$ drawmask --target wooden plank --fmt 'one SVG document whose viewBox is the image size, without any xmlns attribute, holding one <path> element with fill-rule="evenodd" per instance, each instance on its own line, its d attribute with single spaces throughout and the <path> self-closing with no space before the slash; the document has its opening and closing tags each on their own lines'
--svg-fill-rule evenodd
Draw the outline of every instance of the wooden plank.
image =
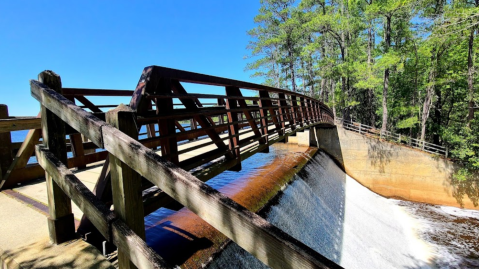
<svg viewBox="0 0 479 269">
<path fill-rule="evenodd" d="M 97 106 L 92 103 L 86 98 L 83 96 L 75 96 L 76 99 L 83 104 L 89 109 L 93 112 L 99 112 L 99 113 L 103 112 L 102 110 L 97 107 Z"/>
<path fill-rule="evenodd" d="M 1 119 L 0 120 L 0 134 L 9 132 L 14 131 L 24 130 L 35 129 L 40 129 L 41 127 L 41 119 L 36 117 L 13 117 L 7 118 L 9 117 Z"/>
<path fill-rule="evenodd" d="M 49 110 L 66 122 L 72 127 L 90 139 L 93 143 L 102 148 L 103 146 L 101 135 L 101 127 L 106 123 L 98 118 L 94 115 L 85 111 L 60 94 L 54 91 L 47 86 L 38 81 L 32 80 L 30 82 L 32 96 L 42 104 Z"/>
<path fill-rule="evenodd" d="M 63 191 L 53 179 L 51 174 L 45 173 L 48 197 L 49 213 L 48 223 L 50 239 L 52 243 L 59 244 L 74 238 L 75 236 L 75 225 L 71 205 L 71 200 Z M 51 153 L 58 158 L 60 162 L 66 163 L 67 159 L 65 131 L 65 125 L 62 120 L 46 107 L 42 104 L 41 108 L 42 128 L 42 134 L 44 146 L 50 149 Z M 53 93 L 61 96 L 61 91 L 62 85 L 60 77 L 55 73 L 51 71 L 43 71 L 38 77 L 40 82 L 51 88 Z"/>
<path fill-rule="evenodd" d="M 106 149 L 122 161 L 127 164 L 168 194 L 246 250 L 268 265 L 273 268 L 341 268 L 305 245 L 286 234 L 257 215 L 251 212 L 202 182 L 187 172 L 171 163 L 164 160 L 153 151 L 145 147 L 138 142 L 110 126 L 103 126 L 103 136 Z"/>
<path fill-rule="evenodd" d="M 200 84 L 219 86 L 232 86 L 244 89 L 257 90 L 265 90 L 269 92 L 288 94 L 292 93 L 288 90 L 284 90 L 264 85 L 257 84 L 241 81 L 219 77 L 201 74 L 197 73 L 174 69 L 157 66 L 150 66 L 144 69 L 150 68 L 161 77 L 168 77 L 182 82 L 186 82 Z M 294 93 L 298 96 L 302 96 L 309 99 L 313 98 L 296 93 Z"/>
<path fill-rule="evenodd" d="M 62 92 L 64 96 L 75 96 L 73 97 L 81 96 L 120 96 L 131 97 L 134 92 L 135 91 L 129 90 L 123 90 L 101 89 L 93 89 L 73 88 L 62 88 Z"/>
<path fill-rule="evenodd" d="M 145 239 L 145 232 L 142 193 L 141 176 L 127 165 L 110 153 L 109 155 L 111 174 L 111 180 L 114 208 L 115 212 L 140 238 Z M 107 122 L 121 131 L 134 139 L 138 139 L 138 129 L 134 121 L 136 117 L 131 109 L 125 106 L 121 105 L 114 110 L 110 110 L 107 114 Z M 129 254 L 120 250 L 118 254 L 118 260 L 119 268 L 137 268 L 130 260 Z"/>
<path fill-rule="evenodd" d="M 3 178 L 6 174 L 9 167 L 12 162 L 12 151 L 11 132 L 0 133 L 0 189 L 4 182 Z M 9 118 L 8 106 L 2 104 L 0 107 L 0 124 L 3 119 Z"/>
</svg>

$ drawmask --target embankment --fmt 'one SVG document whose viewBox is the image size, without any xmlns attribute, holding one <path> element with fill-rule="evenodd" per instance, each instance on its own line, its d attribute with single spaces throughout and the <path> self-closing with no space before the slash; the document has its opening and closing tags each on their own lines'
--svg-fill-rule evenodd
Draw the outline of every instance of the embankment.
<svg viewBox="0 0 479 269">
<path fill-rule="evenodd" d="M 372 138 L 348 131 L 339 126 L 330 128 L 324 127 L 319 127 L 311 134 L 311 138 L 319 147 L 330 155 L 344 167 L 346 173 L 371 190 L 385 197 L 395 197 L 417 202 L 460 207 L 471 209 L 478 209 L 479 190 L 476 182 L 457 182 L 453 176 L 460 166 L 448 160 L 417 150 Z"/>
</svg>

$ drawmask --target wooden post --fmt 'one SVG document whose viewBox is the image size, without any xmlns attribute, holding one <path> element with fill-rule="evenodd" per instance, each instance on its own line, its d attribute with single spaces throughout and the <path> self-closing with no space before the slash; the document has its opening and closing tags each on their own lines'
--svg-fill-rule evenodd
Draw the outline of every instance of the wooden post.
<svg viewBox="0 0 479 269">
<path fill-rule="evenodd" d="M 74 238 L 75 234 L 74 218 L 71 207 L 71 200 L 56 183 L 48 173 L 45 174 L 46 179 L 48 199 L 49 211 L 48 225 L 50 238 L 51 242 L 55 244 L 59 244 Z M 43 141 L 44 145 L 64 164 L 67 164 L 67 157 L 65 131 L 65 123 L 57 116 L 42 105 L 41 110 Z M 40 82 L 46 85 L 54 91 L 61 93 L 62 85 L 60 76 L 51 71 L 47 70 L 40 73 L 38 78 Z"/>
<path fill-rule="evenodd" d="M 239 144 L 239 131 L 238 124 L 231 124 L 238 121 L 238 112 L 231 112 L 231 110 L 237 109 L 238 105 L 236 99 L 232 99 L 228 98 L 226 101 L 226 109 L 228 110 L 227 114 L 228 118 L 228 122 L 230 123 L 228 130 L 229 132 L 229 150 L 233 153 L 237 163 L 234 167 L 230 168 L 229 170 L 237 171 L 241 171 L 241 158 Z M 225 87 L 226 93 L 228 95 L 233 95 L 237 88 L 231 87 Z"/>
<path fill-rule="evenodd" d="M 86 167 L 85 157 L 84 156 L 85 154 L 83 146 L 83 142 L 82 139 L 81 134 L 77 133 L 78 134 L 71 134 L 70 136 L 70 140 L 73 156 L 81 159 L 80 164 L 77 168 L 82 169 Z"/>
<path fill-rule="evenodd" d="M 161 140 L 161 152 L 163 157 L 168 160 L 176 164 L 179 164 L 178 149 L 177 142 L 175 137 L 169 137 Z M 166 136 L 175 134 L 176 132 L 174 119 L 162 119 L 158 121 L 160 136 Z M 163 112 L 164 113 L 172 113 L 174 108 L 173 105 L 173 98 L 168 98 L 166 99 L 157 99 L 156 104 L 156 109 L 157 113 Z M 172 89 L 171 80 L 167 78 L 162 78 L 158 84 L 156 89 L 159 93 L 168 94 L 172 94 Z"/>
<path fill-rule="evenodd" d="M 6 173 L 13 159 L 12 158 L 11 132 L 6 132 L 4 133 L 0 133 L 0 182 L 2 181 L 3 177 Z M 8 109 L 7 105 L 1 104 L 0 107 L 0 119 L 7 119 L 9 116 Z"/>
<path fill-rule="evenodd" d="M 269 145 L 268 126 L 268 120 L 267 115 L 268 117 L 268 110 L 264 108 L 267 107 L 269 103 L 267 101 L 269 100 L 266 100 L 260 99 L 259 103 L 259 107 L 261 108 L 259 111 L 261 119 L 261 129 L 262 133 L 265 137 L 265 143 L 267 147 L 262 151 L 261 152 L 265 153 L 269 153 Z M 260 95 L 261 97 L 261 93 L 260 91 Z"/>
<path fill-rule="evenodd" d="M 359 123 L 359 134 L 361 134 L 361 123 Z"/>
<path fill-rule="evenodd" d="M 140 238 L 145 239 L 144 214 L 142 198 L 141 176 L 128 166 L 113 155 L 109 154 L 114 209 L 116 213 Z M 129 136 L 137 140 L 138 138 L 138 130 L 134 121 L 135 115 L 128 107 L 121 105 L 119 107 L 108 112 L 106 116 L 107 122 Z M 129 259 L 129 254 L 119 250 L 118 257 L 119 268 L 136 268 Z"/>
</svg>

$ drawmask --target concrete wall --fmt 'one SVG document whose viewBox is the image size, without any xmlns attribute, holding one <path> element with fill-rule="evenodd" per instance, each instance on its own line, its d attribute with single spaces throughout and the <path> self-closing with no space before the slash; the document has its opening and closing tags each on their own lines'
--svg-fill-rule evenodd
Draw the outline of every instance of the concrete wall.
<svg viewBox="0 0 479 269">
<path fill-rule="evenodd" d="M 316 145 L 333 157 L 341 164 L 348 175 L 373 191 L 383 196 L 400 198 L 413 201 L 475 209 L 479 208 L 473 204 L 478 202 L 479 195 L 479 189 L 476 182 L 456 182 L 452 176 L 459 166 L 449 161 L 421 151 L 368 137 L 345 130 L 341 127 L 317 127 L 311 130 L 311 143 Z"/>
</svg>

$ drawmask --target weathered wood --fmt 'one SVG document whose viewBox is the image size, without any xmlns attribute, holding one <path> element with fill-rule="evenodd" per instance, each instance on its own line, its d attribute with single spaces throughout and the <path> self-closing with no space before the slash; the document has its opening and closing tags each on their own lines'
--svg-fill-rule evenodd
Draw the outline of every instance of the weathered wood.
<svg viewBox="0 0 479 269">
<path fill-rule="evenodd" d="M 41 164 L 51 174 L 55 175 L 55 179 L 61 187 L 65 193 L 67 193 L 78 206 L 92 221 L 102 234 L 106 238 L 112 242 L 123 252 L 128 254 L 134 264 L 139 268 L 171 268 L 159 255 L 146 245 L 147 244 L 120 219 L 117 219 L 115 215 L 110 211 L 108 206 L 101 201 L 62 163 L 50 152 L 42 146 L 37 146 L 37 155 Z"/>
<path fill-rule="evenodd" d="M 74 238 L 75 234 L 75 225 L 73 217 L 70 199 L 52 178 L 52 175 L 45 173 L 48 197 L 49 213 L 48 224 L 51 243 L 59 244 Z M 63 121 L 51 111 L 42 103 L 41 109 L 42 127 L 42 134 L 44 146 L 50 149 L 51 153 L 58 158 L 61 163 L 66 163 L 67 159 L 65 125 Z M 51 88 L 53 93 L 61 96 L 61 92 L 62 86 L 60 76 L 51 71 L 45 71 L 39 74 L 39 81 Z"/>
<path fill-rule="evenodd" d="M 140 238 L 145 239 L 144 216 L 143 207 L 141 179 L 140 175 L 112 154 L 109 155 L 111 174 L 111 181 L 113 197 L 113 201 L 115 212 Z M 116 109 L 112 110 L 107 113 L 107 122 L 121 131 L 134 139 L 138 139 L 138 129 L 134 121 L 135 117 L 134 112 L 129 108 L 125 106 L 120 106 Z M 118 254 L 118 262 L 120 268 L 136 268 L 130 260 L 130 255 L 120 250 Z"/>
<path fill-rule="evenodd" d="M 7 173 L 7 171 L 12 161 L 12 149 L 11 136 L 10 132 L 0 133 L 0 189 L 4 182 L 3 178 Z M 0 123 L 3 121 L 1 120 L 9 117 L 8 109 L 7 105 L 2 104 L 0 107 Z"/>
<path fill-rule="evenodd" d="M 233 155 L 237 162 L 237 164 L 233 167 L 229 170 L 240 171 L 241 169 L 241 158 L 239 144 L 239 133 L 238 124 L 231 124 L 228 129 L 229 135 L 229 150 Z M 236 109 L 238 105 L 237 100 L 233 99 L 226 99 L 226 107 L 228 110 L 232 110 Z M 228 120 L 230 123 L 238 121 L 238 113 L 232 112 L 227 113 Z M 237 88 L 233 87 L 225 87 L 226 94 L 233 95 L 236 93 Z"/>
<path fill-rule="evenodd" d="M 19 149 L 16 153 L 15 156 L 2 181 L 0 184 L 0 189 L 2 189 L 4 185 L 13 186 L 7 182 L 12 178 L 12 175 L 15 175 L 15 170 L 21 169 L 26 167 L 28 161 L 34 152 L 34 148 L 37 143 L 39 143 L 39 139 L 41 135 L 41 129 L 37 129 L 33 130 L 30 130 L 27 135 L 24 141 Z M 26 173 L 22 176 L 25 177 L 25 175 L 27 179 L 33 179 L 38 177 L 34 177 L 28 173 Z M 17 178 L 19 173 L 15 178 L 16 183 L 23 182 L 23 180 Z M 33 175 L 36 176 L 37 174 Z"/>
<path fill-rule="evenodd" d="M 32 181 L 30 180 L 41 178 L 45 176 L 45 172 L 42 168 L 42 167 L 37 164 L 31 164 L 21 168 L 19 168 L 15 170 L 11 171 L 11 172 L 8 179 L 3 186 L 2 189 L 6 189 L 16 187 L 17 187 L 20 182 L 20 184 L 25 182 Z"/>
<path fill-rule="evenodd" d="M 110 241 L 109 224 L 114 218 L 114 216 L 106 205 L 97 198 L 63 163 L 46 148 L 41 145 L 36 145 L 36 155 L 39 163 L 58 185 L 74 202 L 84 214 L 88 216 L 97 229 Z"/>
<path fill-rule="evenodd" d="M 161 148 L 162 156 L 168 156 L 169 154 L 168 160 L 178 165 L 179 161 L 177 154 L 175 157 L 178 150 L 177 140 L 173 137 L 168 138 L 161 138 Z M 173 119 L 161 119 L 158 121 L 159 131 L 162 136 L 175 135 L 176 133 L 175 125 L 176 121 Z M 160 111 L 162 113 L 168 114 L 172 113 L 174 108 L 172 99 L 157 99 L 156 102 L 156 111 L 159 115 Z M 172 81 L 166 78 L 162 78 L 154 91 L 158 93 L 172 93 Z"/>
<path fill-rule="evenodd" d="M 104 112 L 97 107 L 97 106 L 92 103 L 86 98 L 83 96 L 74 96 L 77 100 L 83 104 L 89 109 L 93 112 Z"/>
<path fill-rule="evenodd" d="M 85 168 L 87 163 L 85 159 L 85 156 L 81 134 L 71 134 L 70 137 L 72 153 L 76 160 L 74 168 L 75 167 L 79 168 L 77 169 L 81 169 Z"/>
<path fill-rule="evenodd" d="M 137 141 L 123 134 L 116 129 L 105 125 L 103 132 L 105 148 L 114 155 L 127 164 L 183 205 L 187 207 L 214 227 L 237 243 L 242 247 L 273 268 L 340 268 L 335 264 L 298 241 L 294 239 L 255 214 L 246 209 L 173 164 L 165 161 L 153 151 L 143 146 Z"/>
<path fill-rule="evenodd" d="M 72 96 L 76 98 L 78 96 L 120 96 L 131 97 L 134 92 L 135 91 L 129 90 L 123 90 L 101 89 L 91 89 L 71 88 L 62 88 L 62 94 L 65 96 Z"/>
<path fill-rule="evenodd" d="M 0 119 L 0 134 L 5 133 L 7 133 L 13 131 L 23 130 L 36 129 L 40 129 L 41 127 L 41 119 L 36 117 L 9 117 L 7 116 L 6 118 Z"/>
<path fill-rule="evenodd" d="M 103 144 L 101 138 L 101 130 L 102 124 L 107 124 L 94 115 L 85 111 L 77 106 L 72 102 L 60 94 L 51 89 L 46 85 L 38 81 L 32 80 L 30 82 L 32 96 L 42 104 L 50 111 L 59 116 L 63 121 L 68 122 L 69 125 L 90 139 L 93 143 L 102 148 Z"/>
</svg>

